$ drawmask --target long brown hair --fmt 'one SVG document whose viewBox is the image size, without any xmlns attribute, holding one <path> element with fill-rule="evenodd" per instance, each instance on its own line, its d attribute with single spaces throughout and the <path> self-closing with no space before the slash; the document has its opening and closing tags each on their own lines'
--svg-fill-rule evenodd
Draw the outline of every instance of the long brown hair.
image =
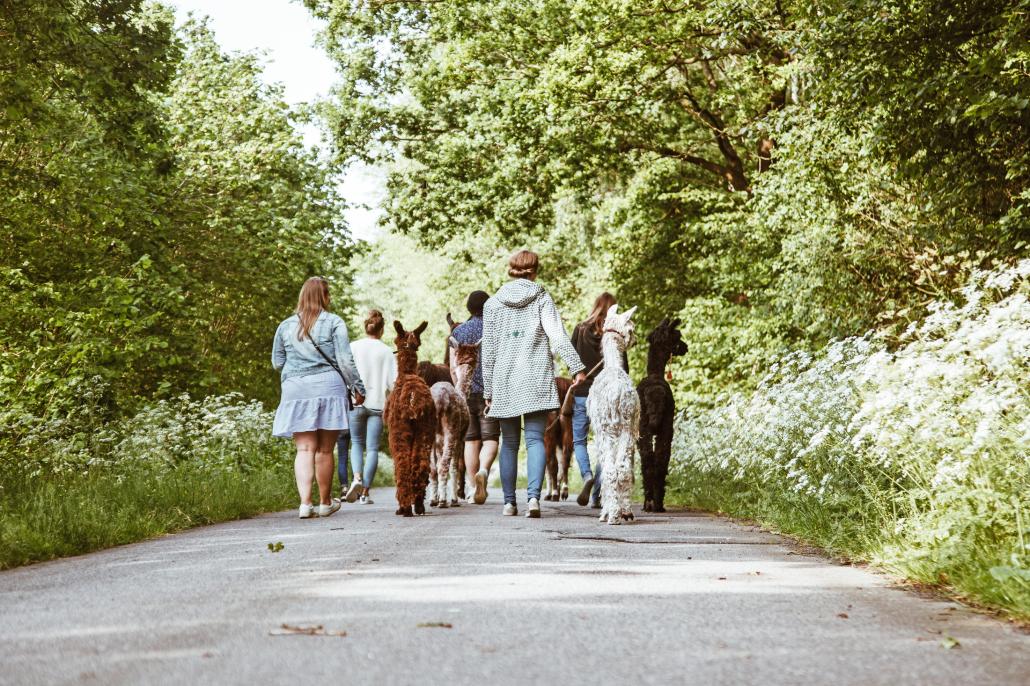
<svg viewBox="0 0 1030 686">
<path fill-rule="evenodd" d="M 299 294 L 297 307 L 295 312 L 300 320 L 300 327 L 298 333 L 298 340 L 302 340 L 306 337 L 310 339 L 310 330 L 321 313 L 328 310 L 330 300 L 328 282 L 322 277 L 317 276 L 308 278 L 304 283 Z"/>
<path fill-rule="evenodd" d="M 588 317 L 583 323 L 593 330 L 599 337 L 603 332 L 604 323 L 608 311 L 611 306 L 617 302 L 615 296 L 608 292 L 604 292 L 598 296 Z"/>
</svg>

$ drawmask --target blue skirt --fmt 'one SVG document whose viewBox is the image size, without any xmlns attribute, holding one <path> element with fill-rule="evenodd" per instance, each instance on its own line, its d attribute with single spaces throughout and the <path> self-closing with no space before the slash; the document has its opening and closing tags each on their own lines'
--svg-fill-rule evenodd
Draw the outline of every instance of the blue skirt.
<svg viewBox="0 0 1030 686">
<path fill-rule="evenodd" d="M 273 436 L 289 438 L 295 433 L 319 430 L 348 430 L 347 390 L 335 369 L 327 372 L 298 377 L 291 377 L 282 383 L 281 401 L 276 411 L 273 424 Z"/>
</svg>

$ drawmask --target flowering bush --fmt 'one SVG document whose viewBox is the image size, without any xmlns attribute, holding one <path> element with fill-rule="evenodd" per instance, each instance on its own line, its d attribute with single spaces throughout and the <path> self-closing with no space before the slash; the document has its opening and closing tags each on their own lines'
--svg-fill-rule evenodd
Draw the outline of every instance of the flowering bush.
<svg viewBox="0 0 1030 686">
<path fill-rule="evenodd" d="M 42 420 L 36 418 L 5 416 L 5 423 L 11 431 L 20 426 L 16 469 L 28 477 L 80 474 L 99 467 L 109 471 L 189 467 L 207 469 L 247 471 L 283 462 L 289 455 L 289 442 L 274 439 L 271 434 L 272 416 L 258 401 L 244 401 L 240 394 L 232 394 L 196 400 L 186 395 L 152 404 L 126 420 L 106 423 L 95 417 L 93 397 L 101 394 L 95 387 L 82 389 L 80 411 L 58 419 Z M 8 461 L 16 458 L 9 454 Z"/>
<path fill-rule="evenodd" d="M 784 358 L 751 394 L 726 395 L 715 409 L 679 418 L 669 489 L 687 502 L 772 521 L 785 530 L 804 535 L 837 552 L 873 560 L 923 581 L 943 582 L 987 602 L 1030 613 L 1030 262 L 1025 260 L 1010 268 L 974 275 L 956 303 L 938 302 L 923 321 L 911 325 L 894 347 L 874 335 L 834 342 L 818 355 L 797 353 Z"/>
</svg>

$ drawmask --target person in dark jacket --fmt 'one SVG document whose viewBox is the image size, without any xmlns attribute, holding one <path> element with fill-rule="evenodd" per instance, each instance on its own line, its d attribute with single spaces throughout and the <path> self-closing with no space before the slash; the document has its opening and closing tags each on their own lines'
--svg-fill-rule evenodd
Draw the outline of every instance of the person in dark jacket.
<svg viewBox="0 0 1030 686">
<path fill-rule="evenodd" d="M 601 369 L 594 369 L 602 361 L 601 344 L 605 317 L 610 307 L 617 302 L 612 293 L 604 292 L 596 300 L 589 316 L 575 327 L 572 337 L 572 343 L 585 367 L 590 373 L 585 380 L 573 386 L 571 390 L 574 396 L 573 416 L 572 420 L 574 453 L 583 479 L 584 485 L 577 500 L 579 505 L 586 506 L 592 495 L 592 507 L 600 508 L 600 462 L 597 466 L 596 475 L 591 471 L 590 460 L 587 448 L 587 440 L 590 427 L 590 421 L 586 408 L 586 401 L 594 378 Z M 623 352 L 623 368 L 628 371 L 628 360 Z"/>
</svg>

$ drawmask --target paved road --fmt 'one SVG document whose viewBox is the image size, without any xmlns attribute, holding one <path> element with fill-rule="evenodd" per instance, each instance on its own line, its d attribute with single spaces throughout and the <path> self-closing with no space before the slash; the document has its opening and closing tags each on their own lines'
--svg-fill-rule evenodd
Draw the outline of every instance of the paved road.
<svg viewBox="0 0 1030 686">
<path fill-rule="evenodd" d="M 331 519 L 300 521 L 290 512 L 204 528 L 165 538 L 0 574 L 0 684 L 289 684 L 634 684 L 1030 684 L 1030 635 L 951 603 L 920 598 L 865 570 L 840 566 L 796 551 L 781 539 L 725 520 L 688 513 L 647 516 L 628 526 L 607 527 L 573 504 L 546 504 L 542 520 L 500 517 L 497 493 L 485 507 L 466 506 L 415 519 L 398 519 L 385 489 L 374 506 L 349 506 Z M 282 624 L 348 632 L 346 636 L 274 635 Z M 267 543 L 283 542 L 282 552 L 269 552 Z M 941 645 L 947 636 L 960 642 L 950 650 Z"/>
</svg>

